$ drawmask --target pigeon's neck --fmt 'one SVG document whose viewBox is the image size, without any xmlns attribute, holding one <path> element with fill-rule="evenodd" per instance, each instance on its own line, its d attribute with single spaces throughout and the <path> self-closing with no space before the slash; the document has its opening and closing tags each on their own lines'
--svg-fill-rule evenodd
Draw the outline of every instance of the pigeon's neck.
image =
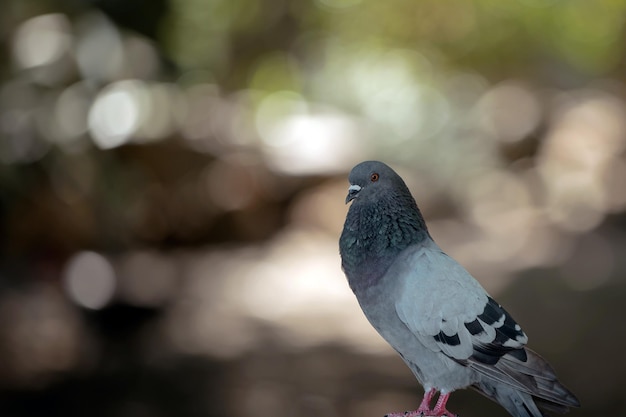
<svg viewBox="0 0 626 417">
<path fill-rule="evenodd" d="M 413 198 L 409 195 L 408 197 L 393 197 L 372 202 L 364 201 L 355 201 L 349 210 L 340 240 L 340 251 L 342 259 L 342 266 L 352 290 L 356 293 L 377 284 L 380 279 L 386 272 L 397 256 L 401 252 L 409 246 L 422 243 L 431 239 L 423 218 Z"/>
</svg>

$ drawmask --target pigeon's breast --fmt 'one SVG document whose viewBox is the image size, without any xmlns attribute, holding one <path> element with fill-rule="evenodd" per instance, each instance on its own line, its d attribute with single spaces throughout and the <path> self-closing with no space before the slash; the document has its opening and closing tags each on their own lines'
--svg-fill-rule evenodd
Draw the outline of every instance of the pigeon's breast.
<svg viewBox="0 0 626 417">
<path fill-rule="evenodd" d="M 340 242 L 342 261 L 343 268 L 351 288 L 357 295 L 366 289 L 376 285 L 385 274 L 393 262 L 397 254 L 388 247 L 380 236 L 359 236 L 358 232 L 346 231 L 342 236 Z"/>
<path fill-rule="evenodd" d="M 349 210 L 340 240 L 340 252 L 342 259 L 342 266 L 352 289 L 356 292 L 368 288 L 377 283 L 402 251 L 411 245 L 424 240 L 428 236 L 427 231 L 409 217 L 403 215 L 396 205 L 374 204 L 355 201 Z"/>
</svg>

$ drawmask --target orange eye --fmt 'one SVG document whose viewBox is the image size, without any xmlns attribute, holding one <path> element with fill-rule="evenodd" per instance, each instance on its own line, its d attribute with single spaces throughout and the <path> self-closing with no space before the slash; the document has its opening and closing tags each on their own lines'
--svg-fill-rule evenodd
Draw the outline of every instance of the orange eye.
<svg viewBox="0 0 626 417">
<path fill-rule="evenodd" d="M 371 182 L 377 182 L 379 179 L 379 174 L 377 173 L 373 173 L 370 178 Z"/>
</svg>

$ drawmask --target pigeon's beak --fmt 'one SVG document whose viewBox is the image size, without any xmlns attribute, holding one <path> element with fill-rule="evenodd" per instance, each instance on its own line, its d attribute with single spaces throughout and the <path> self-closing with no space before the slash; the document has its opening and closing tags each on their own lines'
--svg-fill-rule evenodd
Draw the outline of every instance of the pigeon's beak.
<svg viewBox="0 0 626 417">
<path fill-rule="evenodd" d="M 357 197 L 357 195 L 361 189 L 360 185 L 352 184 L 348 189 L 348 194 L 346 197 L 345 201 L 346 205 L 348 203 Z"/>
</svg>

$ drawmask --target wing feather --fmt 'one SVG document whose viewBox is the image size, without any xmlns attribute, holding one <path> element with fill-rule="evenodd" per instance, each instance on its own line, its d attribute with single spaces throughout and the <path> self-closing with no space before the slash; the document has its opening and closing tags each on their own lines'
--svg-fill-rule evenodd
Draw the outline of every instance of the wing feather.
<svg viewBox="0 0 626 417">
<path fill-rule="evenodd" d="M 554 371 L 541 357 L 525 346 L 528 340 L 527 336 L 506 310 L 487 294 L 477 281 L 461 266 L 446 255 L 433 243 L 431 247 L 414 248 L 403 254 L 400 262 L 389 271 L 400 284 L 396 296 L 395 310 L 400 319 L 424 347 L 447 356 L 460 364 L 470 368 L 486 378 L 476 387 L 493 399 L 488 388 L 492 381 L 530 395 L 524 399 L 524 407 L 536 407 L 534 400 L 540 407 L 563 412 L 569 406 L 579 406 L 578 401 L 574 395 L 557 381 Z"/>
<path fill-rule="evenodd" d="M 403 287 L 399 298 L 395 306 L 398 316 L 424 345 L 435 351 L 440 351 L 458 361 L 468 361 L 491 365 L 497 363 L 502 356 L 509 353 L 521 361 L 525 360 L 524 346 L 527 342 L 527 337 L 521 328 L 503 308 L 487 294 L 480 284 L 458 263 L 435 246 L 415 248 L 404 255 L 403 271 L 396 271 L 404 274 Z"/>
</svg>

